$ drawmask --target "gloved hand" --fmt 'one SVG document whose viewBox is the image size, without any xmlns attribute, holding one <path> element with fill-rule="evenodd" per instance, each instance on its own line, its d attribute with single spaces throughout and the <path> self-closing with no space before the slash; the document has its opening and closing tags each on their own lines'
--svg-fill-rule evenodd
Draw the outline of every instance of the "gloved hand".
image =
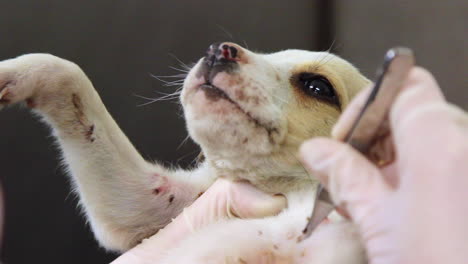
<svg viewBox="0 0 468 264">
<path fill-rule="evenodd" d="M 468 205 L 466 201 L 468 197 L 468 117 L 466 113 L 445 101 L 438 85 L 430 73 L 423 69 L 415 67 L 411 71 L 402 91 L 391 110 L 390 119 L 396 158 L 394 162 L 387 166 L 379 168 L 349 146 L 336 140 L 326 139 L 312 139 L 301 146 L 301 154 L 306 166 L 319 177 L 327 187 L 335 203 L 345 209 L 359 229 L 371 263 L 467 263 L 468 259 Z M 340 119 L 332 133 L 334 138 L 342 138 L 361 108 L 369 89 L 357 97 L 350 105 Z"/>
<path fill-rule="evenodd" d="M 220 220 L 234 218 L 260 218 L 277 214 L 287 206 L 286 198 L 280 195 L 271 196 L 258 190 L 251 185 L 245 182 L 233 182 L 223 179 L 218 179 L 209 189 L 190 206 L 184 209 L 182 213 L 163 229 L 153 236 L 145 240 L 139 245 L 125 253 L 113 262 L 113 264 L 133 264 L 156 263 L 160 260 L 169 249 L 177 246 L 179 242 L 190 235 L 191 233 Z"/>
</svg>

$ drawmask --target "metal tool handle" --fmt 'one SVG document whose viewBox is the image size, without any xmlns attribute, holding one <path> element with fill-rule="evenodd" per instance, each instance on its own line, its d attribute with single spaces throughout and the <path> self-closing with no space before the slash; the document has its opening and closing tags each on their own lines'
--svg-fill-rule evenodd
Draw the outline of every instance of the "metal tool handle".
<svg viewBox="0 0 468 264">
<path fill-rule="evenodd" d="M 385 56 L 383 65 L 378 73 L 378 77 L 368 98 L 361 111 L 347 135 L 344 141 L 348 143 L 357 150 L 366 155 L 380 133 L 379 130 L 389 128 L 388 121 L 388 115 L 391 107 L 394 101 L 401 90 L 403 84 L 406 79 L 410 69 L 413 67 L 415 62 L 413 53 L 409 48 L 399 47 L 388 50 Z"/>
</svg>

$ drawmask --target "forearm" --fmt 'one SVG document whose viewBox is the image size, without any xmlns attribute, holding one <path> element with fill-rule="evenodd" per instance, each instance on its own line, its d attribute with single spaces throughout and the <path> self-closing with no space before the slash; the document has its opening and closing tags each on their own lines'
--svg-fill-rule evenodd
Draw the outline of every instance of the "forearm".
<svg viewBox="0 0 468 264">
<path fill-rule="evenodd" d="M 188 177 L 191 173 L 167 170 L 162 166 L 148 163 L 142 158 L 106 110 L 100 98 L 88 78 L 78 66 L 68 61 L 47 54 L 31 54 L 0 62 L 0 105 L 8 105 L 25 101 L 52 129 L 63 155 L 64 162 L 71 174 L 73 184 L 80 197 L 80 202 L 96 236 L 102 245 L 110 249 L 123 250 L 130 248 L 163 227 L 185 207 L 193 202 L 200 192 L 204 191 L 210 178 L 202 172 L 193 181 Z M 203 184 L 196 179 L 206 178 Z"/>
</svg>

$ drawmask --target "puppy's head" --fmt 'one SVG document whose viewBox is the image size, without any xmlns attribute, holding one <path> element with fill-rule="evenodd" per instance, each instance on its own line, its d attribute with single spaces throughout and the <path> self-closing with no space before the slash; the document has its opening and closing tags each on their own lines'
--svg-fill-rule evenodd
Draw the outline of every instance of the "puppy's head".
<svg viewBox="0 0 468 264">
<path fill-rule="evenodd" d="M 270 54 L 261 54 L 252 52 L 236 44 L 226 42 L 211 45 L 208 50 L 206 56 L 198 61 L 185 80 L 181 99 L 190 135 L 201 147 L 207 159 L 219 168 L 244 171 L 265 169 L 269 175 L 278 176 L 299 165 L 296 154 L 300 144 L 307 139 L 316 136 L 328 136 L 333 125 L 352 97 L 369 82 L 357 69 L 343 59 L 326 52 L 312 52 L 301 50 L 288 50 Z"/>
</svg>

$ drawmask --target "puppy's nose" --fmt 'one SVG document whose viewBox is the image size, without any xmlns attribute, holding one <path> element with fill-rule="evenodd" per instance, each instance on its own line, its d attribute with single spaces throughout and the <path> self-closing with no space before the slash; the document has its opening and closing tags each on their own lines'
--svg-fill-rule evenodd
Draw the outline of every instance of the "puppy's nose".
<svg viewBox="0 0 468 264">
<path fill-rule="evenodd" d="M 236 63 L 240 60 L 241 50 L 242 48 L 238 45 L 233 43 L 227 42 L 221 43 L 215 43 L 210 46 L 207 51 L 207 54 L 205 58 L 207 64 L 211 67 L 232 63 Z"/>
</svg>

